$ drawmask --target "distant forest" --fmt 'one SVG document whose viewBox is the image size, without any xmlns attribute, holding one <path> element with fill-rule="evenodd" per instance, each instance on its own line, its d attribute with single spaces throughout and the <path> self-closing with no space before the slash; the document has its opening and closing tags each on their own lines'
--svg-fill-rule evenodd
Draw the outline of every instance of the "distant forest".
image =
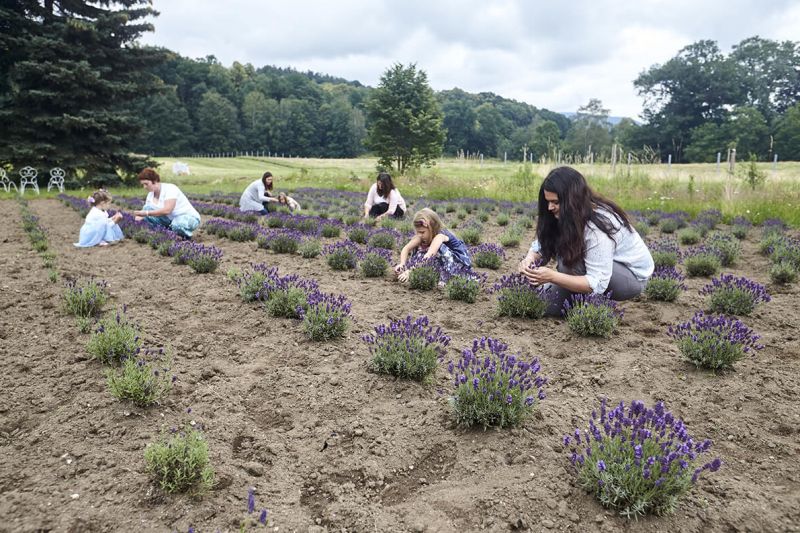
<svg viewBox="0 0 800 533">
<path fill-rule="evenodd" d="M 772 41 L 754 37 L 737 44 L 727 56 L 713 41 L 701 41 L 686 47 L 664 65 L 653 65 L 632 82 L 646 103 L 638 123 L 627 117 L 612 126 L 601 101 L 592 98 L 571 117 L 491 93 L 469 93 L 457 88 L 435 93 L 444 116 L 445 154 L 517 160 L 546 158 L 574 162 L 588 159 L 609 160 L 614 143 L 622 154 L 630 153 L 638 161 L 709 161 L 735 147 L 740 156 L 768 160 L 778 153 L 781 160 L 800 158 L 800 48 L 797 43 Z M 169 156 L 244 151 L 261 151 L 295 156 L 352 158 L 367 152 L 363 141 L 370 123 L 364 106 L 374 88 L 329 75 L 271 66 L 256 67 L 236 62 L 230 67 L 222 66 L 214 56 L 193 60 L 167 51 L 167 60 L 152 69 L 163 84 L 159 92 L 135 102 L 133 112 L 147 124 L 134 149 L 157 156 Z"/>
</svg>

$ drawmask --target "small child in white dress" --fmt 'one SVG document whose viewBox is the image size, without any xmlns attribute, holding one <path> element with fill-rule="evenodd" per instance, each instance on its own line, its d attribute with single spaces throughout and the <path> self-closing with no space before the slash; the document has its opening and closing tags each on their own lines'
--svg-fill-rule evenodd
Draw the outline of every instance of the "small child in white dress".
<svg viewBox="0 0 800 533">
<path fill-rule="evenodd" d="M 118 212 L 110 218 L 107 212 L 111 204 L 112 198 L 110 194 L 103 190 L 98 190 L 87 198 L 87 202 L 92 206 L 79 233 L 79 241 L 73 245 L 79 247 L 107 246 L 123 239 L 123 235 L 118 223 L 122 218 L 122 214 Z"/>
</svg>

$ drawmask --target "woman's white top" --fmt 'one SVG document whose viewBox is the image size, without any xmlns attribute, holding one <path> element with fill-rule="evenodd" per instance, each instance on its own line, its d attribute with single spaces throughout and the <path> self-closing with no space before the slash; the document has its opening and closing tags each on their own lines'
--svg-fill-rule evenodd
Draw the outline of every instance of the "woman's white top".
<svg viewBox="0 0 800 533">
<path fill-rule="evenodd" d="M 167 183 L 161 183 L 159 198 L 155 199 L 153 192 L 148 193 L 145 203 L 156 207 L 162 209 L 166 200 L 173 199 L 177 201 L 172 212 L 166 215 L 171 221 L 177 217 L 187 215 L 200 219 L 200 215 L 191 204 L 188 199 L 176 185 Z"/>
<path fill-rule="evenodd" d="M 639 281 L 648 281 L 654 270 L 654 263 L 651 255 L 646 245 L 635 229 L 629 230 L 619 223 L 614 215 L 605 209 L 597 209 L 596 212 L 609 220 L 612 226 L 617 231 L 613 234 L 613 239 L 607 235 L 592 222 L 588 222 L 584 231 L 584 238 L 586 250 L 584 261 L 587 281 L 593 293 L 604 293 L 608 286 L 612 274 L 614 262 L 618 262 L 628 267 Z M 538 240 L 534 240 L 530 249 L 535 252 L 540 252 L 540 246 Z"/>
<path fill-rule="evenodd" d="M 373 183 L 368 193 L 367 199 L 364 205 L 368 209 L 372 207 L 373 205 L 381 203 L 388 203 L 389 207 L 387 213 L 392 216 L 398 206 L 406 213 L 407 209 L 406 204 L 396 187 L 389 193 L 388 198 L 384 198 L 377 193 L 377 183 Z"/>
<path fill-rule="evenodd" d="M 263 204 L 267 197 L 266 190 L 262 181 L 258 179 L 249 184 L 240 197 L 240 211 L 260 211 L 264 209 Z"/>
</svg>

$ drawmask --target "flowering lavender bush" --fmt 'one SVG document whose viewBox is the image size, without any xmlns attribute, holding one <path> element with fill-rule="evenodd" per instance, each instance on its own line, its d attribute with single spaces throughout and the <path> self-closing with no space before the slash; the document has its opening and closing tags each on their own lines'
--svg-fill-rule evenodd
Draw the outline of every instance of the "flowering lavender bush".
<svg viewBox="0 0 800 533">
<path fill-rule="evenodd" d="M 211 273 L 217 270 L 223 254 L 222 250 L 212 245 L 205 245 L 189 241 L 181 241 L 179 248 L 175 253 L 180 255 L 183 262 L 191 267 L 196 273 Z"/>
<path fill-rule="evenodd" d="M 763 236 L 758 245 L 759 251 L 762 255 L 770 255 L 787 240 L 787 237 L 781 233 L 775 232 L 768 233 Z"/>
<path fill-rule="evenodd" d="M 706 315 L 701 311 L 697 311 L 690 321 L 668 328 L 668 335 L 676 339 L 680 350 L 685 359 L 696 366 L 715 370 L 732 368 L 734 363 L 742 359 L 747 353 L 764 348 L 756 342 L 761 338 L 739 320 L 723 315 Z"/>
<path fill-rule="evenodd" d="M 480 244 L 482 239 L 483 227 L 479 224 L 471 224 L 461 229 L 459 235 L 462 241 L 468 245 L 472 246 L 476 246 Z"/>
<path fill-rule="evenodd" d="M 677 264 L 681 256 L 677 242 L 672 239 L 664 238 L 650 244 L 650 250 L 656 268 L 661 267 L 675 267 Z"/>
<path fill-rule="evenodd" d="M 764 220 L 761 225 L 762 231 L 762 238 L 772 234 L 783 234 L 787 226 L 782 220 L 775 218 Z"/>
<path fill-rule="evenodd" d="M 369 237 L 370 230 L 365 226 L 359 226 L 361 225 L 351 228 L 347 235 L 348 239 L 354 242 L 361 244 L 366 244 Z"/>
<path fill-rule="evenodd" d="M 715 233 L 707 240 L 708 248 L 719 256 L 720 264 L 725 267 L 733 265 L 737 260 L 741 252 L 741 244 L 738 239 L 729 234 L 721 233 Z"/>
<path fill-rule="evenodd" d="M 68 280 L 65 284 L 65 290 L 63 294 L 63 301 L 65 309 L 70 313 L 80 318 L 87 318 L 98 316 L 108 298 L 107 290 L 108 284 L 104 280 L 86 279 L 81 280 Z"/>
<path fill-rule="evenodd" d="M 189 429 L 185 432 L 174 434 L 168 439 L 162 437 L 159 441 L 149 444 L 145 450 L 145 459 L 148 471 L 162 490 L 168 493 L 189 492 L 196 494 L 202 494 L 212 487 L 214 479 L 214 472 L 208 457 L 208 446 L 201 433 L 194 429 Z"/>
<path fill-rule="evenodd" d="M 747 236 L 753 224 L 747 219 L 740 216 L 737 216 L 732 220 L 731 225 L 732 225 L 731 232 L 733 236 L 740 240 L 744 240 Z"/>
<path fill-rule="evenodd" d="M 469 252 L 475 266 L 481 268 L 498 269 L 506 258 L 506 254 L 502 247 L 495 244 L 487 243 L 474 247 L 470 248 Z"/>
<path fill-rule="evenodd" d="M 463 301 L 467 303 L 475 303 L 480 292 L 481 288 L 481 281 L 474 276 L 464 275 L 454 275 L 449 278 L 445 285 L 445 293 L 450 300 Z"/>
<path fill-rule="evenodd" d="M 650 513 L 658 515 L 670 514 L 674 512 L 680 499 L 696 482 L 703 471 L 716 472 L 723 463 L 717 458 L 700 466 L 700 455 L 708 452 L 712 444 L 710 440 L 697 440 L 690 436 L 682 420 L 675 418 L 660 401 L 651 409 L 646 407 L 643 402 L 634 400 L 626 411 L 624 401 L 608 412 L 604 398 L 600 406 L 600 416 L 593 410 L 587 430 L 575 429 L 574 435 L 565 435 L 562 440 L 564 447 L 571 450 L 571 460 L 583 488 L 596 496 L 603 506 L 617 508 L 622 516 L 635 518 Z"/>
<path fill-rule="evenodd" d="M 251 224 L 237 224 L 226 233 L 228 238 L 236 242 L 246 242 L 255 240 L 258 233 L 258 226 Z"/>
<path fill-rule="evenodd" d="M 120 401 L 128 401 L 140 407 L 147 407 L 157 403 L 168 394 L 176 377 L 169 374 L 171 363 L 171 357 L 165 355 L 163 349 L 156 351 L 146 350 L 142 353 L 138 348 L 135 355 L 124 359 L 120 370 L 109 369 L 106 374 L 108 388 L 111 394 Z"/>
<path fill-rule="evenodd" d="M 609 295 L 592 293 L 590 294 L 574 294 L 564 302 L 563 313 L 571 330 L 581 336 L 596 336 L 610 338 L 613 332 L 617 327 L 623 315 L 623 310 L 618 308 L 616 303 Z"/>
<path fill-rule="evenodd" d="M 414 290 L 429 291 L 436 288 L 440 280 L 440 268 L 436 258 L 425 259 L 421 254 L 417 254 L 410 259 L 406 266 L 409 270 L 409 278 L 408 276 L 409 287 Z"/>
<path fill-rule="evenodd" d="M 336 295 L 317 291 L 308 296 L 306 309 L 299 308 L 298 313 L 302 319 L 305 334 L 313 341 L 320 341 L 343 337 L 349 325 L 351 304 L 344 295 Z"/>
<path fill-rule="evenodd" d="M 694 227 L 687 227 L 679 230 L 677 234 L 680 244 L 685 245 L 691 245 L 696 244 L 700 241 L 702 237 L 700 232 Z"/>
<path fill-rule="evenodd" d="M 679 220 L 675 218 L 662 218 L 659 223 L 659 227 L 662 233 L 667 234 L 671 234 L 680 228 Z"/>
<path fill-rule="evenodd" d="M 548 379 L 540 374 L 540 364 L 537 358 L 527 363 L 520 355 L 508 353 L 508 345 L 497 339 L 483 337 L 473 341 L 472 348 L 463 350 L 457 363 L 449 362 L 448 371 L 454 379 L 454 393 L 451 401 L 457 424 L 463 427 L 481 426 L 485 428 L 492 426 L 504 427 L 518 425 L 534 411 L 539 401 L 546 398 L 544 388 Z"/>
<path fill-rule="evenodd" d="M 798 277 L 798 271 L 793 264 L 787 261 L 772 263 L 769 273 L 771 281 L 776 284 L 780 285 L 794 283 Z"/>
<path fill-rule="evenodd" d="M 322 253 L 326 258 L 328 265 L 334 270 L 340 271 L 347 270 L 351 270 L 356 268 L 360 252 L 360 248 L 354 243 L 350 241 L 340 241 L 324 247 Z"/>
<path fill-rule="evenodd" d="M 535 287 L 520 273 L 503 276 L 493 287 L 490 292 L 498 294 L 498 316 L 504 316 L 526 318 L 542 318 L 553 297 L 553 291 L 542 286 Z"/>
<path fill-rule="evenodd" d="M 302 257 L 308 259 L 316 257 L 321 254 L 322 247 L 319 239 L 309 238 L 302 243 L 298 249 L 298 251 Z"/>
<path fill-rule="evenodd" d="M 504 247 L 514 247 L 518 246 L 521 240 L 522 236 L 523 230 L 515 225 L 507 229 L 500 237 L 500 244 Z"/>
<path fill-rule="evenodd" d="M 296 253 L 301 243 L 305 238 L 303 234 L 296 230 L 279 230 L 265 235 L 266 243 L 266 247 L 276 253 L 283 254 L 292 254 Z"/>
<path fill-rule="evenodd" d="M 258 294 L 258 298 L 263 300 L 267 311 L 271 316 L 287 318 L 302 318 L 302 310 L 306 308 L 309 296 L 318 291 L 318 286 L 315 280 L 301 278 L 296 274 L 280 276 L 276 269 L 270 269 L 266 274 L 266 278 Z"/>
<path fill-rule="evenodd" d="M 796 270 L 800 270 L 800 241 L 789 238 L 785 238 L 776 242 L 770 254 L 770 260 L 774 263 L 788 263 Z"/>
<path fill-rule="evenodd" d="M 260 299 L 265 281 L 269 278 L 274 278 L 278 276 L 278 267 L 269 267 L 264 264 L 260 263 L 258 264 L 253 264 L 250 270 L 234 275 L 233 280 L 239 289 L 240 296 L 244 302 L 252 302 Z"/>
<path fill-rule="evenodd" d="M 117 364 L 137 353 L 141 345 L 138 327 L 125 316 L 126 309 L 123 307 L 122 311 L 118 309 L 115 316 L 102 319 L 87 344 L 87 351 L 92 358 L 107 364 Z"/>
<path fill-rule="evenodd" d="M 441 328 L 430 326 L 427 316 L 422 316 L 416 319 L 409 315 L 404 320 L 394 320 L 387 325 L 376 326 L 374 334 L 365 335 L 363 339 L 368 345 L 372 357 L 371 366 L 374 371 L 400 377 L 424 381 L 430 378 L 436 370 L 438 362 L 443 359 L 450 337 L 441 332 Z"/>
<path fill-rule="evenodd" d="M 338 238 L 341 233 L 341 225 L 332 221 L 330 221 L 323 224 L 321 228 L 321 233 L 322 237 L 329 238 Z"/>
<path fill-rule="evenodd" d="M 370 278 L 382 277 L 384 276 L 389 265 L 389 261 L 382 255 L 373 251 L 373 252 L 366 253 L 360 263 L 360 270 L 365 277 Z"/>
<path fill-rule="evenodd" d="M 711 282 L 700 290 L 700 295 L 709 295 L 709 310 L 713 312 L 740 316 L 749 315 L 759 303 L 772 301 L 770 296 L 763 285 L 743 277 L 738 277 L 728 274 L 723 274 L 718 278 L 713 278 Z"/>
<path fill-rule="evenodd" d="M 650 230 L 649 231 L 649 226 L 646 221 L 634 222 L 633 226 L 635 230 L 641 238 L 645 238 L 648 234 Z"/>
<path fill-rule="evenodd" d="M 399 232 L 383 229 L 385 230 L 379 230 L 372 232 L 368 240 L 369 247 L 380 248 L 389 250 L 393 250 L 397 244 L 397 239 L 399 236 Z"/>
<path fill-rule="evenodd" d="M 654 300 L 671 302 L 676 300 L 681 291 L 685 291 L 687 288 L 683 282 L 686 278 L 678 270 L 672 267 L 661 267 L 656 268 L 645 289 L 645 293 L 649 298 Z"/>
<path fill-rule="evenodd" d="M 703 245 L 699 245 L 688 249 L 684 254 L 683 264 L 686 269 L 687 273 L 690 277 L 711 276 L 716 275 L 721 266 L 720 258 L 717 252 Z"/>
</svg>

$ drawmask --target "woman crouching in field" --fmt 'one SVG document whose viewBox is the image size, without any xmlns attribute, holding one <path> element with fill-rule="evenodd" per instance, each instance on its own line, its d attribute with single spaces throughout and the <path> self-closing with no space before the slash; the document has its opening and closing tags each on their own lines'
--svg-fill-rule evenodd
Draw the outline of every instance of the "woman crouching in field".
<svg viewBox="0 0 800 533">
<path fill-rule="evenodd" d="M 153 226 L 163 226 L 185 238 L 191 238 L 193 232 L 199 225 L 201 221 L 200 215 L 195 209 L 181 190 L 175 184 L 162 183 L 157 172 L 151 168 L 146 168 L 138 176 L 139 181 L 148 192 L 143 209 L 134 212 L 136 221 L 144 220 Z"/>
<path fill-rule="evenodd" d="M 388 216 L 394 218 L 400 219 L 404 217 L 407 207 L 403 198 L 393 183 L 391 177 L 388 173 L 382 172 L 378 175 L 376 182 L 371 187 L 368 193 L 367 199 L 364 205 L 364 218 L 372 217 L 379 221 Z"/>
<path fill-rule="evenodd" d="M 616 300 L 631 299 L 642 292 L 654 270 L 654 263 L 647 246 L 632 226 L 626 213 L 613 202 L 593 192 L 582 175 L 575 168 L 559 167 L 550 172 L 540 187 L 538 203 L 538 218 L 536 236 L 527 255 L 518 266 L 518 271 L 535 284 L 548 284 L 556 293 L 547 311 L 547 315 L 559 315 L 565 300 L 575 293 L 604 293 Z M 544 266 L 554 257 L 557 261 L 556 270 Z"/>
<path fill-rule="evenodd" d="M 412 257 L 423 259 L 436 258 L 441 269 L 453 275 L 460 268 L 471 268 L 471 259 L 465 243 L 444 227 L 440 218 L 432 209 L 424 208 L 416 213 L 413 220 L 415 235 L 403 248 L 400 255 L 400 261 L 394 270 L 400 282 L 407 282 L 411 268 L 406 268 L 407 261 Z"/>
</svg>

